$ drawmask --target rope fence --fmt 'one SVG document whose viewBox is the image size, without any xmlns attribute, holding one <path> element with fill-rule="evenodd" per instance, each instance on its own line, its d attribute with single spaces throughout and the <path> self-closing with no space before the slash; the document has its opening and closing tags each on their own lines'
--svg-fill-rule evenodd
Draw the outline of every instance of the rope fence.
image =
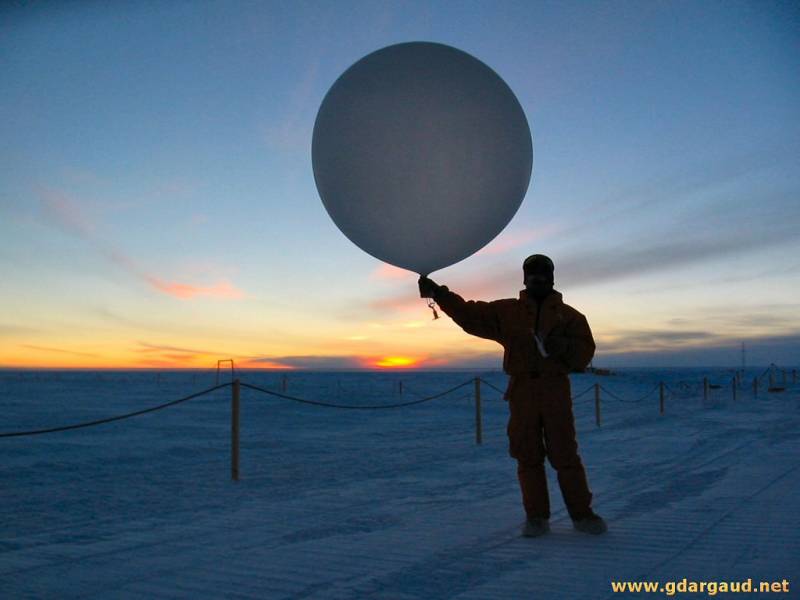
<svg viewBox="0 0 800 600">
<path fill-rule="evenodd" d="M 304 399 L 289 395 L 272 391 L 264 388 L 243 382 L 240 386 L 269 395 L 286 399 L 301 403 L 334 408 L 347 409 L 363 409 L 370 410 L 399 408 L 419 404 L 440 398 L 472 383 L 475 379 L 470 379 L 443 392 L 430 396 L 411 401 L 391 404 L 371 405 L 352 405 L 332 403 Z"/>
<path fill-rule="evenodd" d="M 498 392 L 503 395 L 505 395 L 505 390 L 502 389 L 494 385 L 482 378 L 480 378 L 481 382 L 486 385 L 491 389 Z"/>
<path fill-rule="evenodd" d="M 62 432 L 101 425 L 147 414 L 181 404 L 223 388 L 231 387 L 231 475 L 233 480 L 239 480 L 239 433 L 240 391 L 241 387 L 266 395 L 303 404 L 336 409 L 365 410 L 397 409 L 421 404 L 442 398 L 470 385 L 474 386 L 473 394 L 459 395 L 455 400 L 473 399 L 475 407 L 475 422 L 476 444 L 482 444 L 482 425 L 481 386 L 483 385 L 505 397 L 506 391 L 478 376 L 472 377 L 444 391 L 431 395 L 424 396 L 406 388 L 406 392 L 418 397 L 411 401 L 383 404 L 348 404 L 320 401 L 287 394 L 288 378 L 283 373 L 280 392 L 242 381 L 238 378 L 162 404 L 110 417 L 60 426 L 22 431 L 0 432 L 0 439 Z M 613 401 L 625 404 L 639 404 L 659 391 L 659 414 L 665 414 L 665 397 L 686 399 L 698 395 L 702 388 L 704 404 L 709 398 L 712 390 L 730 387 L 733 400 L 737 399 L 737 392 L 741 387 L 741 373 L 737 371 L 733 377 L 720 383 L 711 383 L 707 377 L 703 378 L 702 384 L 692 381 L 681 380 L 675 383 L 676 389 L 662 381 L 644 395 L 634 399 L 624 398 L 597 381 L 570 398 L 577 406 L 594 400 L 596 426 L 601 427 L 601 397 L 603 393 Z M 786 383 L 786 371 L 773 364 L 753 380 L 753 396 L 758 397 L 759 382 L 768 375 L 771 383 L 768 391 L 782 391 L 786 388 L 776 386 L 775 375 L 780 370 L 783 387 Z M 574 401 L 594 390 L 594 395 L 578 402 Z M 397 393 L 403 395 L 403 382 L 398 382 Z M 796 370 L 792 369 L 792 385 L 797 383 Z M 231 377 L 238 375 L 231 366 Z M 220 373 L 218 367 L 217 382 Z"/>
<path fill-rule="evenodd" d="M 657 384 L 653 389 L 643 396 L 636 399 L 632 400 L 625 399 L 617 395 L 609 390 L 604 386 L 600 386 L 601 389 L 614 399 L 620 402 L 636 404 L 646 399 L 659 389 L 660 384 Z"/>
<path fill-rule="evenodd" d="M 91 421 L 43 429 L 13 432 L 0 433 L 0 438 L 27 436 L 67 431 L 88 427 L 95 426 L 126 419 L 157 411 L 186 402 L 193 399 L 211 392 L 232 385 L 229 381 L 228 383 L 221 384 L 176 400 L 164 403 L 156 406 L 119 415 Z"/>
<path fill-rule="evenodd" d="M 573 402 L 574 401 L 582 396 L 586 394 L 594 388 L 594 384 L 593 384 L 588 387 L 582 392 L 579 393 L 572 397 Z M 591 400 L 591 398 L 589 398 L 581 402 L 586 402 Z"/>
</svg>

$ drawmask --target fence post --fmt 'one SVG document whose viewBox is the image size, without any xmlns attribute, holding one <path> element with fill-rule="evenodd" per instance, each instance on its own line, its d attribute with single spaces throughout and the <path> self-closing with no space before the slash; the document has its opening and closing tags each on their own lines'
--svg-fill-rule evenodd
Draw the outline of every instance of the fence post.
<svg viewBox="0 0 800 600">
<path fill-rule="evenodd" d="M 481 403 L 481 397 L 480 378 L 476 377 L 474 381 L 475 389 L 475 403 L 476 435 L 476 445 L 482 445 L 482 426 Z"/>
<path fill-rule="evenodd" d="M 399 394 L 402 395 L 403 393 L 403 384 L 402 380 L 400 381 L 399 382 Z"/>
<path fill-rule="evenodd" d="M 659 383 L 660 399 L 660 414 L 664 415 L 664 385 L 663 381 Z"/>
<path fill-rule="evenodd" d="M 600 397 L 600 383 L 595 383 L 595 404 L 596 420 L 596 424 L 598 427 L 601 426 L 601 420 Z"/>
<path fill-rule="evenodd" d="M 238 378 L 233 381 L 232 390 L 231 417 L 231 476 L 233 481 L 239 481 L 239 429 L 240 395 L 240 381 Z"/>
<path fill-rule="evenodd" d="M 737 392 L 736 378 L 734 377 L 732 381 L 732 398 L 735 403 L 736 400 L 736 390 Z"/>
<path fill-rule="evenodd" d="M 704 376 L 703 383 L 703 400 L 707 402 L 708 396 L 708 378 Z"/>
</svg>

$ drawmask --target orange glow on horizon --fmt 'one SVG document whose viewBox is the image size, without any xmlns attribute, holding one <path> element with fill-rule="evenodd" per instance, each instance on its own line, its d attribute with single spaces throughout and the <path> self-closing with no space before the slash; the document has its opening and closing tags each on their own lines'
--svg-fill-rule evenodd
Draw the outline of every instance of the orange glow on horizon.
<svg viewBox="0 0 800 600">
<path fill-rule="evenodd" d="M 388 356 L 373 362 L 372 365 L 377 367 L 386 368 L 401 368 L 418 366 L 420 359 L 400 356 Z"/>
<path fill-rule="evenodd" d="M 241 364 L 235 363 L 236 368 L 262 370 L 277 370 L 286 371 L 297 370 L 297 366 L 283 364 L 281 363 L 269 361 L 270 362 L 264 361 L 255 362 L 243 361 Z"/>
</svg>

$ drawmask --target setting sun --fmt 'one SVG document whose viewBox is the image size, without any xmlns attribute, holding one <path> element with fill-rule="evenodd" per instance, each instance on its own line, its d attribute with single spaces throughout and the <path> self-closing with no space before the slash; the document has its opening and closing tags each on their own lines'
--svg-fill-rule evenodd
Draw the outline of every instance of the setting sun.
<svg viewBox="0 0 800 600">
<path fill-rule="evenodd" d="M 400 367 L 408 367 L 415 366 L 420 362 L 419 359 L 397 356 L 391 356 L 389 357 L 385 357 L 373 363 L 377 367 L 393 368 Z"/>
</svg>

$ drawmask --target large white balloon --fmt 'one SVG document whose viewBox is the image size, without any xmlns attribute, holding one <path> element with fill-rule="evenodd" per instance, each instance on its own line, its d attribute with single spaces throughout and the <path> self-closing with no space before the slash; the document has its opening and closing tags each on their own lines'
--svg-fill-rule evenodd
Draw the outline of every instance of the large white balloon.
<svg viewBox="0 0 800 600">
<path fill-rule="evenodd" d="M 463 51 L 439 43 L 411 42 L 390 46 L 369 54 L 351 66 L 335 81 L 322 102 L 315 122 L 312 145 L 312 161 L 316 185 L 326 210 L 340 230 L 361 249 L 385 262 L 425 275 L 470 256 L 498 235 L 516 213 L 527 191 L 532 169 L 532 140 L 525 113 L 508 85 L 488 66 Z"/>
</svg>

